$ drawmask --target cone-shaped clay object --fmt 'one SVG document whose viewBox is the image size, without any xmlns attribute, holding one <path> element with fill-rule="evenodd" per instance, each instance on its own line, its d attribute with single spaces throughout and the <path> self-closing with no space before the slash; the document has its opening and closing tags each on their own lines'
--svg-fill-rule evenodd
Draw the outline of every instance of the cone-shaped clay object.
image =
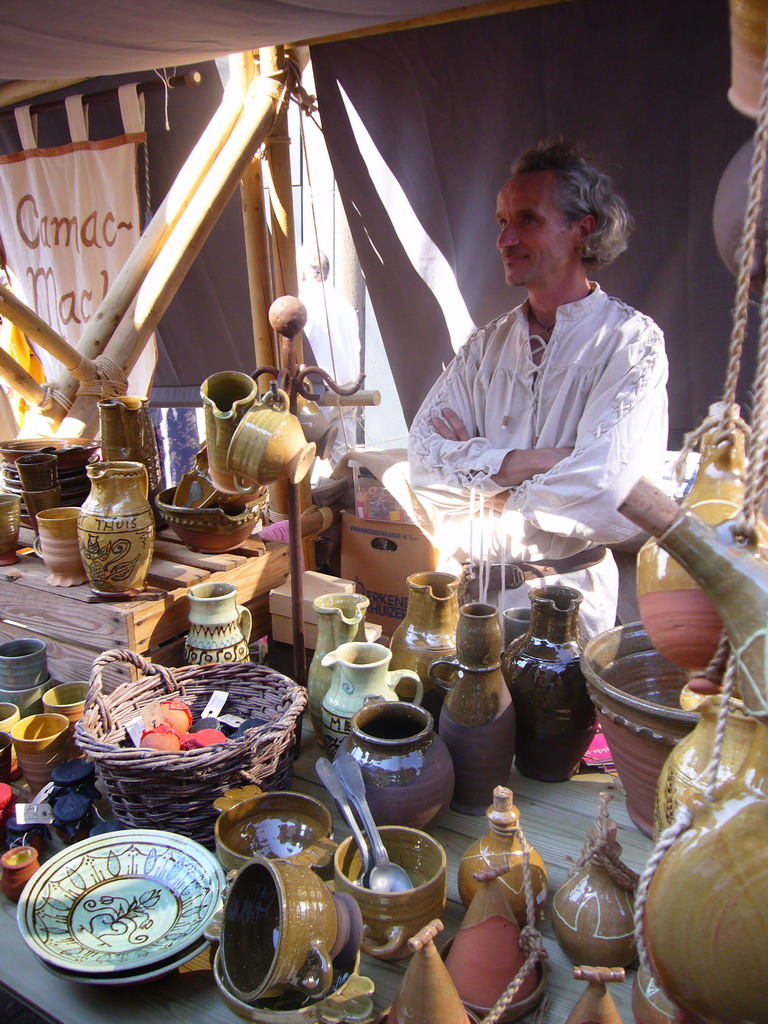
<svg viewBox="0 0 768 1024">
<path fill-rule="evenodd" d="M 454 938 L 446 958 L 446 965 L 463 1002 L 473 1008 L 492 1008 L 515 978 L 526 960 L 526 955 L 520 947 L 520 929 L 500 876 L 506 872 L 506 865 L 502 865 L 476 872 L 474 877 L 479 887 Z M 539 977 L 534 967 L 524 978 L 520 986 L 511 999 L 510 1006 L 518 1005 L 532 996 L 539 983 Z"/>
<path fill-rule="evenodd" d="M 463 855 L 459 866 L 458 879 L 459 895 L 465 907 L 469 907 L 480 885 L 473 877 L 475 872 L 505 864 L 509 869 L 501 880 L 518 922 L 524 926 L 527 921 L 523 865 L 524 855 L 520 835 L 519 811 L 515 804 L 512 791 L 505 786 L 497 786 L 493 793 L 493 805 L 487 809 L 488 832 L 469 847 Z M 547 872 L 543 860 L 535 849 L 528 843 L 531 880 L 537 912 L 543 910 L 547 894 Z"/>
<path fill-rule="evenodd" d="M 406 971 L 401 988 L 386 1018 L 386 1024 L 453 1024 L 471 1024 L 471 1020 L 462 1004 L 460 997 L 443 961 L 434 945 L 434 939 L 443 929 L 442 921 L 434 920 L 409 940 L 408 945 L 414 954 Z"/>
<path fill-rule="evenodd" d="M 573 968 L 573 979 L 588 981 L 588 987 L 567 1018 L 566 1024 L 624 1024 L 611 997 L 606 988 L 606 984 L 612 982 L 625 982 L 625 972 L 623 968 L 612 969 L 600 967 L 579 966 Z"/>
</svg>

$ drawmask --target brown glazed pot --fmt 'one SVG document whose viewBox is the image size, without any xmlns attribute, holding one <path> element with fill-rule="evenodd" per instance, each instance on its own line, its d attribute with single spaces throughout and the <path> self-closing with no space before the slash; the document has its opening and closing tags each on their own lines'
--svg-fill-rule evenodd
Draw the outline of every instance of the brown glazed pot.
<svg viewBox="0 0 768 1024">
<path fill-rule="evenodd" d="M 641 964 L 634 979 L 631 997 L 631 1006 L 636 1024 L 675 1024 L 678 1018 L 676 1008 L 666 996 L 649 970 Z"/>
<path fill-rule="evenodd" d="M 348 752 L 359 763 L 365 784 L 366 796 L 377 825 L 400 825 L 427 830 L 448 808 L 454 789 L 454 767 L 444 741 L 435 733 L 432 715 L 425 708 L 403 701 L 376 701 L 367 704 L 352 715 L 350 735 L 342 742 L 339 752 Z"/>
<path fill-rule="evenodd" d="M 635 824 L 648 836 L 652 835 L 657 783 L 663 766 L 674 745 L 694 728 L 698 718 L 694 712 L 684 711 L 679 707 L 679 694 L 687 679 L 686 671 L 671 663 L 655 650 L 642 623 L 632 623 L 605 631 L 587 641 L 581 660 L 589 694 L 597 710 L 598 718 L 626 793 L 628 811 Z"/>
</svg>

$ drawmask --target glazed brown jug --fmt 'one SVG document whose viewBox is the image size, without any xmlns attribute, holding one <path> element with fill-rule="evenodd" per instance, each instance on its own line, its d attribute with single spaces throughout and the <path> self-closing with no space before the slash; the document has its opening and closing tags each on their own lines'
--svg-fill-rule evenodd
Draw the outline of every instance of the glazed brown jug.
<svg viewBox="0 0 768 1024">
<path fill-rule="evenodd" d="M 503 678 L 500 665 L 501 629 L 497 610 L 490 604 L 472 603 L 461 606 L 457 634 L 457 653 L 455 661 L 435 660 L 429 670 L 432 680 L 439 685 L 446 686 L 446 671 L 451 682 L 441 710 L 439 733 L 450 753 L 455 773 L 455 785 L 451 806 L 460 813 L 482 815 L 491 802 L 494 788 L 507 782 L 511 768 L 515 746 L 515 711 Z"/>
<path fill-rule="evenodd" d="M 582 645 L 579 633 L 579 607 L 583 598 L 578 590 L 555 584 L 530 590 L 531 620 L 528 632 L 508 646 L 502 660 L 502 670 L 514 704 L 517 726 L 515 749 L 515 765 L 522 774 L 535 779 L 554 782 L 567 780 L 577 769 L 596 732 L 596 714 L 580 664 Z"/>
<path fill-rule="evenodd" d="M 102 457 L 104 461 L 134 461 L 145 465 L 148 477 L 148 499 L 154 515 L 156 527 L 161 528 L 166 523 L 155 504 L 155 499 L 165 486 L 164 474 L 149 408 L 149 401 L 147 397 L 123 395 L 103 400 L 98 403 Z"/>
</svg>

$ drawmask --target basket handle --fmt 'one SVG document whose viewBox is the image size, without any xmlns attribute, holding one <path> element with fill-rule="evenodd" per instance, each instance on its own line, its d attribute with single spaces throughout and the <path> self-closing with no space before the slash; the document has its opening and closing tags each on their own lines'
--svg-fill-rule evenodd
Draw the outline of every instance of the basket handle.
<svg viewBox="0 0 768 1024">
<path fill-rule="evenodd" d="M 168 692 L 177 688 L 172 671 L 165 667 L 149 662 L 137 653 L 129 649 L 119 648 L 105 651 L 94 660 L 91 670 L 86 700 L 86 706 L 95 703 L 106 722 L 109 730 L 114 726 L 114 720 L 103 698 L 103 688 L 102 675 L 103 671 L 108 665 L 116 663 L 126 663 L 131 664 L 140 671 L 142 675 L 149 676 L 155 675 L 161 678 Z"/>
</svg>

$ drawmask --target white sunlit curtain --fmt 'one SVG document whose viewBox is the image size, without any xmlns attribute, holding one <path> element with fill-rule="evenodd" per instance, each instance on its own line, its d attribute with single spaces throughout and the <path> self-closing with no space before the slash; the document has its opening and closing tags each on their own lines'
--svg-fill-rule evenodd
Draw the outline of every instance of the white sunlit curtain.
<svg viewBox="0 0 768 1024">
<path fill-rule="evenodd" d="M 121 87 L 119 96 L 125 134 L 105 140 L 89 141 L 86 111 L 81 95 L 67 97 L 66 111 L 71 143 L 43 150 L 37 147 L 35 119 L 27 106 L 16 108 L 16 119 L 23 151 L 0 157 L 0 241 L 19 296 L 74 347 L 140 236 L 141 230 L 136 171 L 138 146 L 145 141 L 143 101 L 134 84 Z M 129 376 L 129 393 L 148 395 L 157 358 L 156 343 L 152 336 Z M 64 369 L 58 361 L 35 345 L 47 381 L 60 379 Z"/>
</svg>

